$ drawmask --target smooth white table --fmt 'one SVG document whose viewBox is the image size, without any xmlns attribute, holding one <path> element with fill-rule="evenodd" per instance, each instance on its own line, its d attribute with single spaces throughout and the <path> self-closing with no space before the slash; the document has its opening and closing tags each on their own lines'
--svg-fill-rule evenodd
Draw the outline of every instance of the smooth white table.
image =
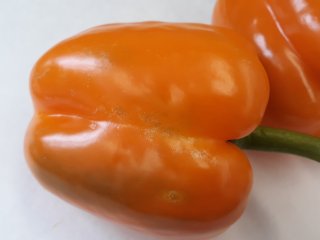
<svg viewBox="0 0 320 240">
<path fill-rule="evenodd" d="M 95 25 L 114 22 L 126 22 L 150 20 L 209 23 L 214 0 L 45 0 L 0 0 L 0 149 L 0 240 L 140 240 L 153 239 L 128 230 L 121 229 L 113 224 L 95 217 L 66 203 L 44 190 L 34 179 L 26 165 L 23 154 L 23 139 L 27 125 L 32 115 L 32 105 L 28 89 L 28 76 L 35 61 L 50 47 L 59 41 L 78 32 Z M 301 158 L 282 154 L 262 153 L 249 153 L 254 170 L 254 186 L 247 210 L 239 221 L 217 239 L 225 240 L 320 240 L 320 164 Z"/>
</svg>

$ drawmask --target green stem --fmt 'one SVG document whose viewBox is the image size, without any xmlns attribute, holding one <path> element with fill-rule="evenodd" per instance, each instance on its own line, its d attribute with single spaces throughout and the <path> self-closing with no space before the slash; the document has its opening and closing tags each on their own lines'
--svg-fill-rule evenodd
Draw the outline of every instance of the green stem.
<svg viewBox="0 0 320 240">
<path fill-rule="evenodd" d="M 266 151 L 277 152 L 289 153 L 306 157 L 314 160 L 320 162 L 320 138 L 308 135 L 290 131 L 260 126 L 253 132 L 249 135 L 241 139 L 230 141 L 239 146 L 239 147 L 243 149 L 258 150 Z"/>
</svg>

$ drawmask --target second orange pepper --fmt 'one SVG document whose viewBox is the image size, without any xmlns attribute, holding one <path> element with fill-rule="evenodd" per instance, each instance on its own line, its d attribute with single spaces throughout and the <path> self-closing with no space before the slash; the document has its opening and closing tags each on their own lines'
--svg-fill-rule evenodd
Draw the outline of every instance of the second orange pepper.
<svg viewBox="0 0 320 240">
<path fill-rule="evenodd" d="M 264 125 L 298 131 L 320 137 L 320 63 L 319 59 L 320 53 L 320 1 L 306 0 L 301 1 L 287 0 L 282 1 L 276 0 L 218 0 L 213 16 L 213 24 L 228 27 L 234 29 L 251 41 L 255 46 L 268 74 L 270 82 L 270 98 L 266 113 L 263 122 Z"/>
</svg>

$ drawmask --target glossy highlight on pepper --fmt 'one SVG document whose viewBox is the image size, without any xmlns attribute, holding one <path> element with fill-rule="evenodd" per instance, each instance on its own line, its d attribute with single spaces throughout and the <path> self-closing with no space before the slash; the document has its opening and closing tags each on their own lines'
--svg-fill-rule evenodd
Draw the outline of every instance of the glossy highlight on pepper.
<svg viewBox="0 0 320 240">
<path fill-rule="evenodd" d="M 36 64 L 31 75 L 31 91 L 35 108 L 35 114 L 28 130 L 25 143 L 26 156 L 33 173 L 46 188 L 68 201 L 96 214 L 144 231 L 161 234 L 195 238 L 206 237 L 222 231 L 235 221 L 243 212 L 252 182 L 252 171 L 245 154 L 228 140 L 244 137 L 257 127 L 263 115 L 268 99 L 269 88 L 266 74 L 255 53 L 245 40 L 230 30 L 199 24 L 147 22 L 141 23 L 104 25 L 90 29 L 60 43 L 48 51 Z"/>
<path fill-rule="evenodd" d="M 260 58 L 266 69 L 270 82 L 270 99 L 264 119 L 263 124 L 268 126 L 287 129 L 317 136 L 320 136 L 320 62 L 318 58 L 320 54 L 320 2 L 313 0 L 284 0 L 280 1 L 272 0 L 218 0 L 213 13 L 213 25 L 228 27 L 235 30 L 251 41 L 255 46 Z"/>
</svg>

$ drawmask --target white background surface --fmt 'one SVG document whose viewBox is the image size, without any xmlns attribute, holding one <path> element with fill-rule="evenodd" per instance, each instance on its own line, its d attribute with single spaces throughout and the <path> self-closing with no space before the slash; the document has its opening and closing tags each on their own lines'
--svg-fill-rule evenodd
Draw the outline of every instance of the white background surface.
<svg viewBox="0 0 320 240">
<path fill-rule="evenodd" d="M 0 0 L 0 154 L 1 158 L 0 173 L 0 240 L 150 240 L 154 238 L 142 236 L 138 233 L 125 231 L 105 221 L 88 214 L 66 203 L 47 192 L 35 181 L 26 165 L 23 154 L 23 139 L 28 122 L 32 115 L 32 105 L 28 89 L 28 77 L 33 64 L 48 48 L 65 38 L 94 25 L 115 22 L 126 22 L 148 20 L 181 21 L 209 23 L 214 0 L 48 0 Z M 301 158 L 279 154 L 249 153 L 250 159 L 254 168 L 254 186 L 247 210 L 239 221 L 217 239 L 226 240 L 320 240 L 320 164 Z"/>
</svg>

